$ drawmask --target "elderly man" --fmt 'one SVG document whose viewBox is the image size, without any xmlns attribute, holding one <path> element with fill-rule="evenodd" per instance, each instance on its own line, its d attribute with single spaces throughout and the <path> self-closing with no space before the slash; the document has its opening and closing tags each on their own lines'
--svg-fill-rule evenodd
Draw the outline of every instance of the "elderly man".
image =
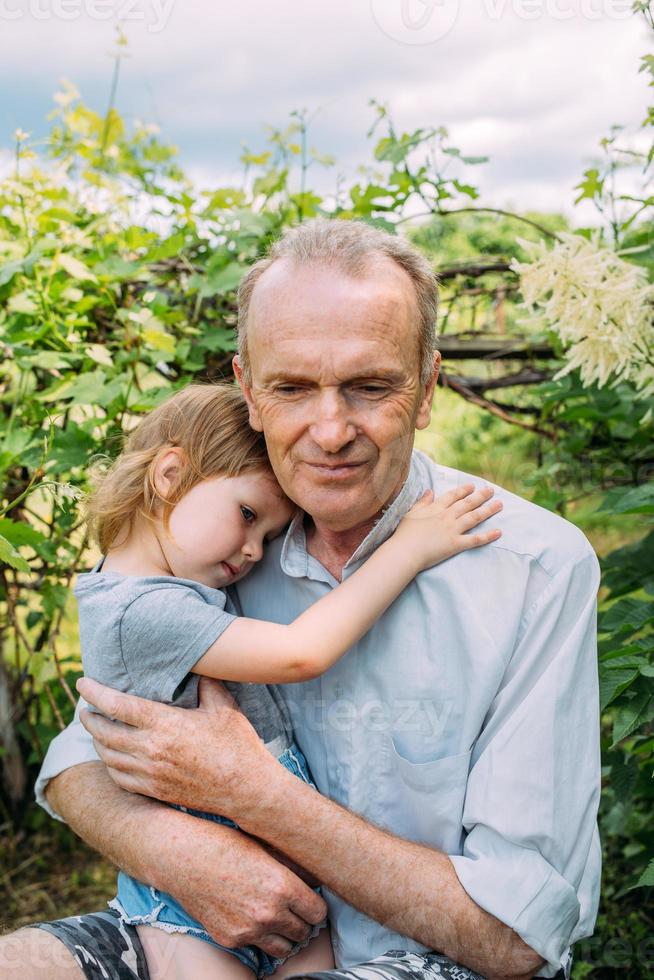
<svg viewBox="0 0 654 980">
<path fill-rule="evenodd" d="M 320 679 L 278 689 L 322 795 L 292 777 L 268 754 L 249 723 L 217 687 L 206 686 L 199 709 L 182 711 L 82 682 L 79 690 L 108 717 L 82 715 L 103 761 L 78 720 L 54 741 L 43 768 L 38 790 L 79 835 L 129 873 L 173 894 L 224 945 L 256 944 L 274 955 L 283 954 L 324 916 L 323 901 L 293 872 L 304 869 L 324 884 L 337 965 L 348 977 L 548 977 L 569 975 L 570 945 L 592 932 L 598 899 L 600 856 L 596 819 L 599 791 L 599 747 L 595 627 L 599 564 L 583 533 L 559 517 L 498 488 L 504 506 L 500 541 L 459 555 L 420 575 L 348 655 Z M 272 464 L 282 488 L 302 509 L 283 539 L 277 539 L 232 599 L 249 616 L 288 622 L 365 561 L 427 487 L 439 494 L 470 476 L 436 464 L 412 449 L 415 429 L 427 427 L 440 360 L 433 343 L 437 285 L 424 259 L 406 242 L 359 223 L 317 220 L 290 231 L 246 276 L 240 290 L 239 353 L 233 364 L 256 430 L 264 431 Z M 45 924 L 4 940 L 5 976 L 31 977 L 144 978 L 147 972 L 135 932 L 106 912 Z M 196 819 L 156 801 L 172 801 L 230 816 L 248 833 Z"/>
</svg>

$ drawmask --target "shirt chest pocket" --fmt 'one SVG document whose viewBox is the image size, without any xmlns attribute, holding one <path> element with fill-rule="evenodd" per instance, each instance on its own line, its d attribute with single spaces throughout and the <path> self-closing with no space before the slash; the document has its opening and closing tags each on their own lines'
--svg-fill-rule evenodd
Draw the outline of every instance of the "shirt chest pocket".
<svg viewBox="0 0 654 980">
<path fill-rule="evenodd" d="M 421 752 L 421 761 L 412 761 L 412 752 L 407 748 L 405 740 L 401 741 L 390 734 L 388 747 L 390 759 L 392 794 L 390 802 L 391 829 L 400 836 L 435 847 L 446 853 L 460 854 L 463 836 L 462 817 L 471 755 L 471 751 L 434 759 L 424 759 Z"/>
</svg>

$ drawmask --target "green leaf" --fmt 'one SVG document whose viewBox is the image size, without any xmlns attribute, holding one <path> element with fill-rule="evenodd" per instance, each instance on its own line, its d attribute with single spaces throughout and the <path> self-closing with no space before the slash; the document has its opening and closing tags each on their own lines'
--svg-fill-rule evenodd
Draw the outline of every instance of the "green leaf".
<svg viewBox="0 0 654 980">
<path fill-rule="evenodd" d="M 640 486 L 627 488 L 614 488 L 606 494 L 598 511 L 615 514 L 634 513 L 654 513 L 654 482 L 650 482 Z"/>
<path fill-rule="evenodd" d="M 615 602 L 600 618 L 599 628 L 601 632 L 622 632 L 628 630 L 632 632 L 642 629 L 644 625 L 654 618 L 654 603 L 628 597 Z"/>
<path fill-rule="evenodd" d="M 604 180 L 600 177 L 599 170 L 595 168 L 591 168 L 584 172 L 584 179 L 578 184 L 574 188 L 580 190 L 580 194 L 575 200 L 575 204 L 584 199 L 589 199 L 600 198 L 603 192 Z"/>
<path fill-rule="evenodd" d="M 17 360 L 21 367 L 28 369 L 33 368 L 39 368 L 49 370 L 57 370 L 68 369 L 80 359 L 79 355 L 66 353 L 57 351 L 42 350 L 26 355 L 21 355 Z"/>
<path fill-rule="evenodd" d="M 457 190 L 461 193 L 464 194 L 473 199 L 477 199 L 479 197 L 479 193 L 473 185 L 463 183 L 456 179 L 453 179 L 452 183 Z"/>
<path fill-rule="evenodd" d="M 431 138 L 432 134 L 431 130 L 418 129 L 411 134 L 404 134 L 399 139 L 392 135 L 381 139 L 375 149 L 375 156 L 377 160 L 390 162 L 395 165 L 405 160 L 411 151 L 427 139 Z"/>
<path fill-rule="evenodd" d="M 607 669 L 600 665 L 600 706 L 602 711 L 620 694 L 630 686 L 639 675 L 639 668 L 615 668 Z"/>
<path fill-rule="evenodd" d="M 641 588 L 647 588 L 649 582 L 654 585 L 654 530 L 633 544 L 624 546 L 613 551 L 602 561 L 603 583 L 610 591 L 611 598 L 621 596 Z"/>
<path fill-rule="evenodd" d="M 287 179 L 288 173 L 287 169 L 278 170 L 274 169 L 255 179 L 253 186 L 253 191 L 255 195 L 263 195 L 267 198 L 280 191 L 284 188 Z"/>
<path fill-rule="evenodd" d="M 59 583 L 45 582 L 40 594 L 43 609 L 46 615 L 51 618 L 57 610 L 64 609 L 68 600 L 70 594 L 68 589 L 63 585 Z"/>
<path fill-rule="evenodd" d="M 647 721 L 651 720 L 652 710 L 654 706 L 654 698 L 647 689 L 636 693 L 634 691 L 634 696 L 627 704 L 621 705 L 614 720 L 611 749 Z"/>
<path fill-rule="evenodd" d="M 26 290 L 11 297 L 6 306 L 10 313 L 15 313 L 31 315 L 38 313 L 39 309 L 38 304 L 29 295 Z"/>
<path fill-rule="evenodd" d="M 654 859 L 652 859 L 634 887 L 649 887 L 654 886 Z"/>
<path fill-rule="evenodd" d="M 610 778 L 609 786 L 613 789 L 616 799 L 623 802 L 628 800 L 638 779 L 639 772 L 638 765 L 632 757 L 620 755 L 611 765 Z"/>
<path fill-rule="evenodd" d="M 97 363 L 104 366 L 109 367 L 113 367 L 113 360 L 109 350 L 104 344 L 90 344 L 85 349 L 85 355 Z"/>
<path fill-rule="evenodd" d="M 238 285 L 242 277 L 247 270 L 247 266 L 237 262 L 230 262 L 225 266 L 210 273 L 200 289 L 200 295 L 204 298 L 221 295 L 234 290 Z"/>
<path fill-rule="evenodd" d="M 461 161 L 467 165 L 479 165 L 488 162 L 490 158 L 487 156 L 461 156 Z"/>
<path fill-rule="evenodd" d="M 143 338 L 150 347 L 157 351 L 161 351 L 172 355 L 175 351 L 176 342 L 174 337 L 161 328 L 153 325 L 144 329 L 142 333 Z"/>
<path fill-rule="evenodd" d="M 37 400 L 47 403 L 55 401 L 71 399 L 74 404 L 95 404 L 105 379 L 103 371 L 98 370 L 93 372 L 89 372 L 73 377 L 68 377 L 53 385 L 36 395 Z"/>
<path fill-rule="evenodd" d="M 0 535 L 11 545 L 15 548 L 22 546 L 28 546 L 37 551 L 40 545 L 49 542 L 47 538 L 32 526 L 23 521 L 14 521 L 8 518 L 0 518 Z"/>
<path fill-rule="evenodd" d="M 8 540 L 4 536 L 0 535 L 0 563 L 3 563 L 19 571 L 30 572 L 30 567 L 28 563 L 18 552 Z"/>
<path fill-rule="evenodd" d="M 93 272 L 82 261 L 67 253 L 60 253 L 56 258 L 54 264 L 55 268 L 61 268 L 70 276 L 76 280 L 96 282 L 97 280 Z"/>
<path fill-rule="evenodd" d="M 50 460 L 56 473 L 64 474 L 70 470 L 88 465 L 90 458 L 96 448 L 96 444 L 92 436 L 79 427 L 77 423 L 71 420 L 65 430 L 56 429 L 50 455 Z"/>
<path fill-rule="evenodd" d="M 16 458 L 20 458 L 23 454 L 33 442 L 34 433 L 26 429 L 23 428 L 19 429 L 14 429 L 6 433 L 4 439 L 0 444 L 0 448 L 8 455 L 10 461 Z"/>
<path fill-rule="evenodd" d="M 186 244 L 186 235 L 182 232 L 178 232 L 166 240 L 149 249 L 146 256 L 147 262 L 154 262 L 173 257 L 178 255 L 183 249 Z"/>
</svg>

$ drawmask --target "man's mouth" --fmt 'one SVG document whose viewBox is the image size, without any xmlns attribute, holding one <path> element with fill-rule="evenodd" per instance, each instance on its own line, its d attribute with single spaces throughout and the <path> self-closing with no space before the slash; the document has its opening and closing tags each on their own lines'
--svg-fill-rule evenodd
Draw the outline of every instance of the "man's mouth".
<svg viewBox="0 0 654 980">
<path fill-rule="evenodd" d="M 306 464 L 319 473 L 331 479 L 347 478 L 353 475 L 365 465 L 367 461 L 355 461 L 331 462 L 327 463 L 307 461 Z"/>
</svg>

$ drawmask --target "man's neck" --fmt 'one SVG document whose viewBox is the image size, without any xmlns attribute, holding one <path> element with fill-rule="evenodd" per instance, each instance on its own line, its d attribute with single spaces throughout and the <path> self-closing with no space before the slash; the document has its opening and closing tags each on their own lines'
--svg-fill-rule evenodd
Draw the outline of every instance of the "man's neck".
<svg viewBox="0 0 654 980">
<path fill-rule="evenodd" d="M 359 526 L 342 531 L 335 531 L 316 524 L 311 520 L 306 530 L 306 542 L 307 552 L 318 561 L 336 580 L 341 581 L 343 567 L 351 557 L 366 537 L 376 522 L 376 517 Z"/>
<path fill-rule="evenodd" d="M 336 531 L 306 515 L 306 544 L 307 552 L 318 561 L 336 579 L 341 582 L 343 567 L 356 551 L 382 516 L 399 494 L 405 480 L 403 479 L 381 510 L 368 519 L 352 528 Z"/>
</svg>

